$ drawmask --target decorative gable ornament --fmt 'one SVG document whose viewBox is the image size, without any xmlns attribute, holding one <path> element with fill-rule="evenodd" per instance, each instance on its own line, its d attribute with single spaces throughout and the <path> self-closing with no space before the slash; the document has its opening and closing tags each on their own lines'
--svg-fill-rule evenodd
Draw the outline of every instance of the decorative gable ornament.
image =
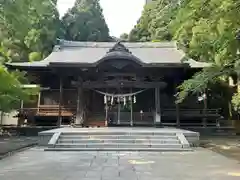
<svg viewBox="0 0 240 180">
<path fill-rule="evenodd" d="M 108 52 L 108 53 L 115 52 L 120 52 L 118 51 L 123 52 L 127 53 L 132 54 L 129 50 L 129 49 L 126 48 L 121 42 L 122 41 L 118 41 Z"/>
</svg>

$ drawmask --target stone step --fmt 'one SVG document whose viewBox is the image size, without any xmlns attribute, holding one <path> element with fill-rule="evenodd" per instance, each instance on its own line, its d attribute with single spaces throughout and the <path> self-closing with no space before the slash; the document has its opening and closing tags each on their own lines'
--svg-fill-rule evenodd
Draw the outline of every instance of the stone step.
<svg viewBox="0 0 240 180">
<path fill-rule="evenodd" d="M 145 124 L 154 125 L 154 122 L 152 121 L 133 121 L 133 124 Z M 130 119 L 129 121 L 121 121 L 121 125 L 130 125 L 131 123 Z M 111 124 L 116 124 L 117 126 L 118 122 L 119 121 L 112 121 Z"/>
<path fill-rule="evenodd" d="M 143 144 L 137 143 L 139 144 L 125 143 L 120 143 L 122 144 L 116 143 L 97 143 L 83 144 L 77 143 L 71 144 L 73 143 L 67 144 L 59 143 L 55 145 L 55 148 L 116 148 L 114 149 L 121 148 L 181 148 L 183 147 L 182 144 L 152 144 L 146 143 L 148 144 Z"/>
<path fill-rule="evenodd" d="M 78 143 L 144 143 L 157 144 L 155 143 L 164 144 L 168 144 L 166 143 L 174 144 L 178 144 L 179 142 L 179 140 L 175 139 L 60 139 L 59 138 L 58 143 L 73 143 L 71 144 Z"/>
<path fill-rule="evenodd" d="M 163 135 L 161 136 L 157 135 L 151 136 L 147 135 L 78 135 L 80 134 L 68 135 L 62 134 L 60 137 L 60 139 L 66 140 L 67 139 L 150 139 L 148 140 L 155 139 L 173 139 L 177 140 L 179 138 L 175 135 Z"/>
<path fill-rule="evenodd" d="M 99 131 L 101 132 L 94 131 L 96 132 L 91 132 L 85 131 L 87 132 L 65 132 L 61 134 L 62 136 L 69 135 L 74 136 L 72 135 L 81 136 L 85 136 L 83 135 L 91 136 L 100 135 L 98 136 L 103 135 L 109 135 L 114 136 L 125 135 L 144 136 L 176 136 L 176 133 L 166 132 L 147 132 L 149 131 L 143 132 L 126 132 L 122 131 L 118 132 L 107 132 Z"/>
<path fill-rule="evenodd" d="M 140 151 L 151 152 L 180 152 L 189 151 L 193 151 L 193 149 L 189 148 L 47 148 L 43 150 L 46 151 L 128 151 L 136 152 Z"/>
<path fill-rule="evenodd" d="M 95 127 L 93 126 L 100 127 L 105 127 L 106 125 L 105 124 L 105 120 L 100 120 L 102 121 L 98 120 L 93 121 L 95 120 L 93 120 L 85 123 L 84 122 L 84 126 Z"/>
</svg>

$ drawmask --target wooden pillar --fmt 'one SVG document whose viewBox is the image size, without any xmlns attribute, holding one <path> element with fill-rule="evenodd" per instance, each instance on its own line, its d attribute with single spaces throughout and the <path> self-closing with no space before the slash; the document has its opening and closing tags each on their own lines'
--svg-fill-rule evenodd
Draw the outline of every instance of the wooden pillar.
<svg viewBox="0 0 240 180">
<path fill-rule="evenodd" d="M 117 116 L 118 118 L 117 123 L 119 126 L 121 122 L 120 121 L 121 116 L 120 118 L 121 108 L 121 103 L 119 98 L 118 107 L 118 112 Z"/>
<path fill-rule="evenodd" d="M 82 125 L 84 121 L 84 115 L 83 100 L 83 93 L 82 80 L 83 79 L 79 78 L 77 86 L 77 108 L 76 117 L 75 124 L 78 125 Z"/>
<path fill-rule="evenodd" d="M 207 105 L 208 107 L 207 102 L 207 93 L 205 89 L 204 91 L 203 104 L 204 104 L 203 111 L 204 116 L 203 121 L 204 122 L 202 122 L 204 127 L 208 126 L 207 125 L 207 121 L 206 117 L 207 113 Z"/>
<path fill-rule="evenodd" d="M 130 111 L 131 114 L 130 125 L 133 126 L 133 100 L 131 96 L 130 107 L 131 108 L 130 110 L 131 112 Z M 132 92 L 132 87 L 131 89 L 131 94 Z"/>
<path fill-rule="evenodd" d="M 120 117 L 121 109 L 121 100 L 119 96 L 118 98 L 118 111 L 117 116 L 118 120 L 117 118 L 117 124 L 120 125 L 121 121 L 120 122 L 121 115 Z M 118 93 L 120 93 L 120 89 L 118 89 Z"/>
<path fill-rule="evenodd" d="M 41 104 L 41 91 L 40 89 L 38 96 L 37 109 L 37 113 L 39 113 L 39 109 Z"/>
<path fill-rule="evenodd" d="M 22 99 L 21 101 L 21 104 L 20 107 L 22 111 L 24 106 L 24 101 Z"/>
<path fill-rule="evenodd" d="M 158 87 L 156 88 L 155 89 L 155 125 L 161 125 L 161 116 L 160 101 L 160 88 Z"/>
<path fill-rule="evenodd" d="M 24 108 L 24 102 L 22 99 L 20 102 L 20 107 L 21 111 L 20 109 L 21 115 L 19 118 L 18 122 L 20 122 L 20 126 L 25 123 L 25 119 L 26 121 L 25 116 L 26 114 L 23 108 Z M 28 114 L 29 116 L 29 112 L 27 112 Z"/>
<path fill-rule="evenodd" d="M 109 109 L 108 104 L 107 102 L 105 105 L 105 114 L 106 112 L 105 117 L 105 127 L 109 126 L 108 125 L 108 107 Z"/>
<path fill-rule="evenodd" d="M 62 123 L 62 105 L 63 91 L 63 81 L 61 76 L 60 75 L 59 84 L 59 106 L 58 111 L 59 109 L 58 114 L 58 126 L 60 127 Z"/>
<path fill-rule="evenodd" d="M 180 114 L 179 109 L 179 104 L 178 103 L 174 103 L 176 104 L 176 123 L 177 127 L 180 127 L 180 115 L 179 112 Z M 177 88 L 177 83 L 175 83 L 175 93 L 178 93 Z"/>
<path fill-rule="evenodd" d="M 109 109 L 108 105 L 108 101 L 106 96 L 106 101 L 107 99 L 105 106 L 105 125 L 107 128 L 108 124 L 108 119 L 109 121 L 108 114 L 108 107 Z M 106 92 L 108 92 L 108 89 L 106 89 Z M 104 98 L 105 98 L 105 97 L 104 96 Z"/>
<path fill-rule="evenodd" d="M 180 122 L 179 109 L 179 105 L 180 104 L 176 103 L 176 121 L 177 127 L 180 127 Z"/>
</svg>

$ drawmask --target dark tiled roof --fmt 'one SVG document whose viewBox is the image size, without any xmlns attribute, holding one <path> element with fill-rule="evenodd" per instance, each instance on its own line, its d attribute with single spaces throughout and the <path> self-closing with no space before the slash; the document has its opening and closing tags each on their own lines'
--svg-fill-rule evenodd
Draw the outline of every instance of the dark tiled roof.
<svg viewBox="0 0 240 180">
<path fill-rule="evenodd" d="M 182 60 L 185 58 L 185 54 L 180 50 L 178 50 L 174 42 L 159 42 L 129 43 L 118 43 L 125 48 L 122 52 L 120 48 L 120 50 L 109 53 L 110 50 L 116 46 L 116 42 L 76 42 L 61 40 L 59 40 L 59 45 L 55 46 L 52 53 L 48 57 L 41 61 L 36 62 L 11 63 L 7 65 L 13 66 L 24 67 L 46 67 L 52 64 L 85 64 L 93 65 L 104 58 L 108 56 L 114 57 L 119 58 L 117 57 L 124 58 L 129 57 L 137 60 L 141 63 L 145 65 L 153 65 L 167 64 L 171 65 L 176 64 L 182 64 Z M 196 67 L 203 67 L 207 64 L 200 63 L 190 59 L 190 66 Z M 126 48 L 131 53 L 124 52 Z"/>
</svg>

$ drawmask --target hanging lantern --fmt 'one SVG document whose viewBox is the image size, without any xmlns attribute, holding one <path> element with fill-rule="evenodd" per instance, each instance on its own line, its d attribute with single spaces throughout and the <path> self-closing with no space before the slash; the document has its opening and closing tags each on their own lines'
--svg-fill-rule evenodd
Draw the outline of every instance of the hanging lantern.
<svg viewBox="0 0 240 180">
<path fill-rule="evenodd" d="M 105 94 L 104 99 L 104 104 L 107 104 L 107 96 Z"/>
<path fill-rule="evenodd" d="M 113 105 L 114 99 L 113 95 L 111 98 L 111 105 Z"/>
<path fill-rule="evenodd" d="M 198 97 L 198 101 L 200 102 L 207 99 L 207 97 L 205 93 L 202 94 L 202 95 Z"/>
<path fill-rule="evenodd" d="M 136 102 L 136 96 L 134 96 L 133 101 L 135 104 Z"/>
</svg>

